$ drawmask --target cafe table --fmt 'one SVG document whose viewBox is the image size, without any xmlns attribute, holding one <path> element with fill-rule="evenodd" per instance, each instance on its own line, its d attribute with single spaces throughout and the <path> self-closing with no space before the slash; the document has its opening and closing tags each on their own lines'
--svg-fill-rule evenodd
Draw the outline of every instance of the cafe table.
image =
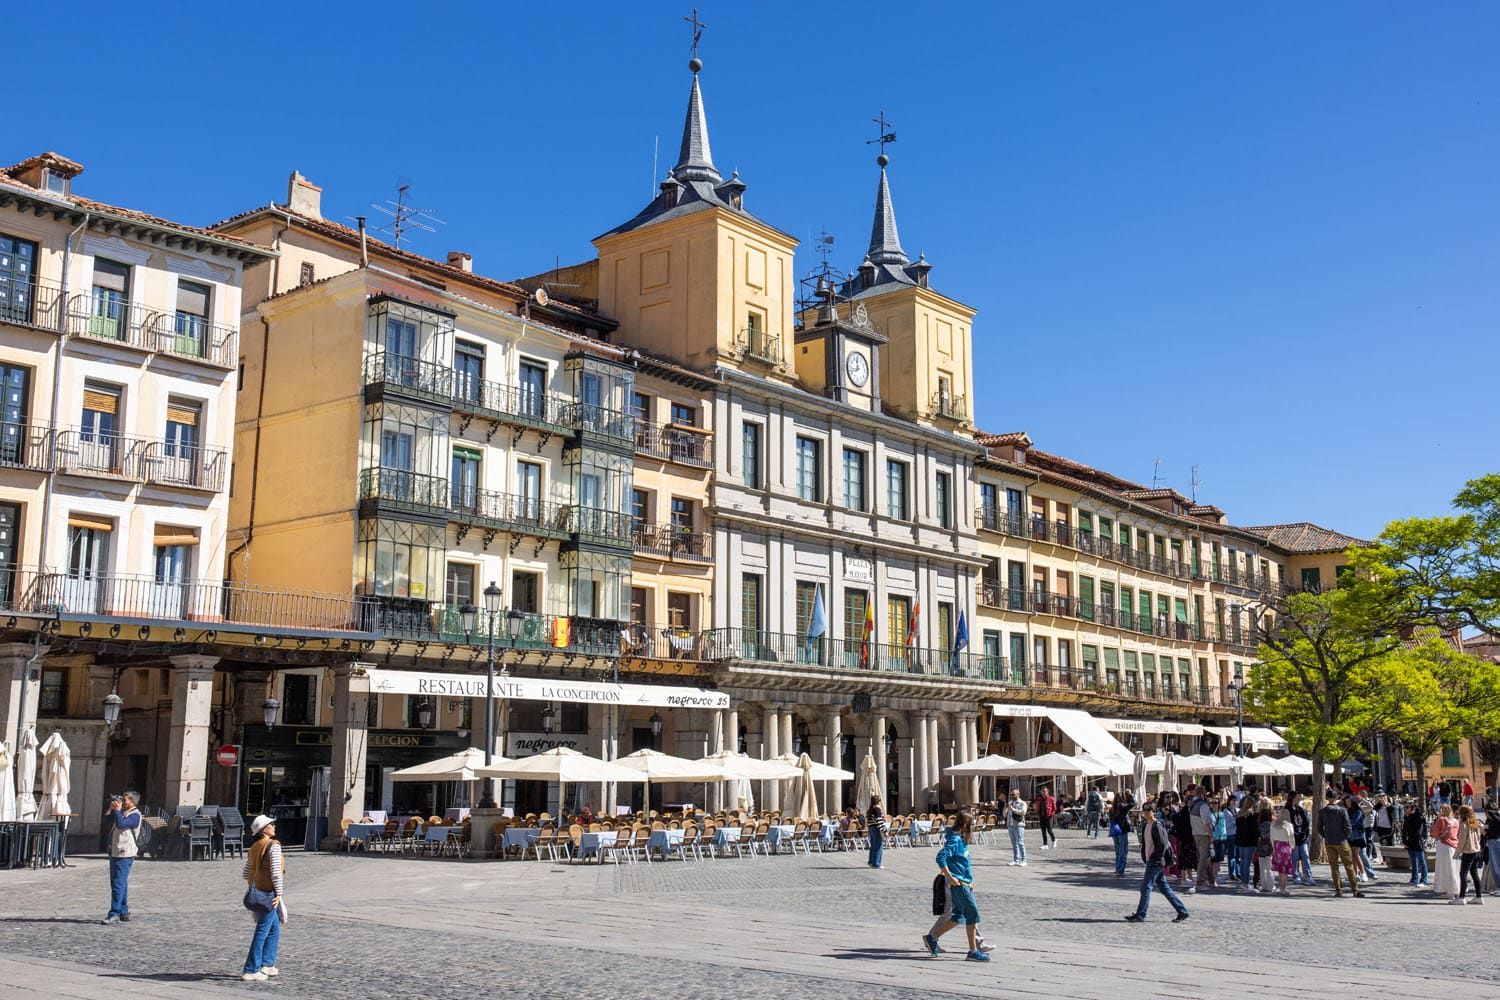
<svg viewBox="0 0 1500 1000">
<path fill-rule="evenodd" d="M 910 839 L 913 845 L 919 844 L 922 838 L 928 835 L 932 832 L 933 824 L 932 820 L 914 820 L 911 822 Z"/>
<path fill-rule="evenodd" d="M 672 849 L 682 843 L 684 836 L 684 831 L 680 829 L 653 830 L 647 842 L 646 858 L 649 862 L 652 850 L 658 851 L 662 859 L 666 859 Z"/>
<path fill-rule="evenodd" d="M 578 858 L 595 857 L 602 862 L 605 850 L 612 848 L 617 845 L 617 831 L 591 831 L 582 833 L 579 844 Z"/>
<path fill-rule="evenodd" d="M 538 841 L 542 829 L 534 827 L 508 827 L 504 832 L 502 839 L 502 848 L 507 851 L 511 848 L 517 848 L 523 851 L 530 845 Z"/>
<path fill-rule="evenodd" d="M 383 835 L 385 828 L 385 822 L 379 823 L 351 823 L 346 830 L 346 836 L 351 848 L 355 842 L 360 842 L 368 848 L 370 841 L 377 836 Z"/>
<path fill-rule="evenodd" d="M 738 844 L 741 837 L 741 827 L 722 827 L 717 829 L 711 843 L 716 854 L 723 856 L 731 846 Z"/>
<path fill-rule="evenodd" d="M 790 841 L 795 832 L 795 826 L 791 824 L 782 824 L 769 827 L 766 840 L 771 852 L 777 852 L 784 841 Z"/>
</svg>

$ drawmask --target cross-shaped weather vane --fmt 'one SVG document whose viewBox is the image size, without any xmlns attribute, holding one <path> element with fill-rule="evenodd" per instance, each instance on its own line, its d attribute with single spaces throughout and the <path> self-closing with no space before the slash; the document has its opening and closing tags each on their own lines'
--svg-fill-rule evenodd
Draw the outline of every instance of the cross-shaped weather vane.
<svg viewBox="0 0 1500 1000">
<path fill-rule="evenodd" d="M 709 25 L 699 20 L 696 7 L 694 7 L 690 16 L 684 16 L 683 20 L 691 24 L 693 28 L 693 38 L 691 54 L 695 60 L 698 56 L 698 47 L 703 31 Z"/>
<path fill-rule="evenodd" d="M 884 166 L 889 162 L 885 152 L 885 146 L 896 141 L 896 134 L 893 128 L 893 122 L 886 120 L 882 108 L 877 118 L 872 120 L 878 127 L 877 139 L 866 140 L 866 144 L 880 144 L 880 153 L 877 159 L 879 165 Z"/>
</svg>

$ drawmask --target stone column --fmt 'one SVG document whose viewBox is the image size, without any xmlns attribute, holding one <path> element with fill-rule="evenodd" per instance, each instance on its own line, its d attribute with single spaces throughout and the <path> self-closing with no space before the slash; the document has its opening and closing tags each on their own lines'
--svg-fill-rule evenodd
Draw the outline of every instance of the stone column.
<svg viewBox="0 0 1500 1000">
<path fill-rule="evenodd" d="M 963 727 L 969 750 L 966 760 L 977 760 L 983 755 L 979 747 L 978 726 L 977 716 L 973 714 L 966 714 Z M 980 777 L 971 777 L 966 780 L 968 802 L 974 803 L 979 801 L 980 793 Z"/>
<path fill-rule="evenodd" d="M 41 657 L 28 670 L 27 666 L 39 648 L 29 643 L 0 643 L 0 737 L 14 756 L 16 751 L 19 728 L 23 723 L 34 729 L 38 711 L 41 682 Z M 44 657 L 49 647 L 45 645 L 39 649 Z"/>
<path fill-rule="evenodd" d="M 782 712 L 780 708 L 774 705 L 768 705 L 764 711 L 763 724 L 764 758 L 769 759 L 779 755 L 782 751 L 780 745 Z M 780 808 L 779 781 L 761 781 L 762 800 L 760 805 L 767 809 L 776 809 Z"/>
<path fill-rule="evenodd" d="M 607 761 L 615 761 L 619 756 L 618 730 L 619 726 L 619 707 L 615 705 L 603 706 L 603 739 L 601 749 L 601 758 Z M 613 817 L 617 799 L 617 782 L 607 782 L 603 784 L 600 808 L 600 813 L 605 816 Z"/>
<path fill-rule="evenodd" d="M 901 812 L 920 812 L 917 803 L 918 786 L 915 771 L 916 762 L 915 740 L 911 738 L 899 738 L 892 741 L 892 751 L 899 762 L 898 774 L 897 809 Z"/>
<path fill-rule="evenodd" d="M 877 766 L 879 785 L 879 793 L 882 797 L 887 812 L 892 813 L 897 811 L 896 803 L 890 801 L 888 786 L 888 762 L 885 741 L 886 731 L 886 717 L 882 714 L 875 714 L 872 720 L 871 742 Z"/>
<path fill-rule="evenodd" d="M 842 725 L 840 712 L 835 706 L 829 713 L 824 737 L 823 762 L 832 767 L 841 767 Z M 843 783 L 839 781 L 827 781 L 825 785 L 822 807 L 825 814 L 833 814 L 841 808 Z"/>
<path fill-rule="evenodd" d="M 912 744 L 914 752 L 914 763 L 911 769 L 911 794 L 912 810 L 919 813 L 925 810 L 927 801 L 927 791 L 930 784 L 929 769 L 929 718 L 924 714 L 914 714 L 912 718 L 914 729 Z"/>
<path fill-rule="evenodd" d="M 332 850 L 338 845 L 344 818 L 356 822 L 364 815 L 368 703 L 371 696 L 370 683 L 365 664 L 340 664 L 335 669 L 335 690 L 332 726 L 328 829 L 321 846 L 323 850 Z M 491 824 L 501 813 L 497 810 L 472 810 L 471 831 L 471 850 L 478 856 L 484 856 L 492 850 Z"/>
<path fill-rule="evenodd" d="M 170 814 L 182 806 L 203 806 L 209 759 L 209 729 L 213 698 L 214 670 L 219 658 L 210 656 L 186 655 L 172 657 L 172 699 L 167 759 L 165 771 L 164 807 Z"/>
<path fill-rule="evenodd" d="M 943 745 L 939 738 L 939 721 L 936 715 L 929 715 L 927 721 L 929 736 L 928 744 L 929 760 L 929 796 L 935 799 L 937 806 L 941 807 L 943 797 L 942 793 L 943 777 L 941 773 Z"/>
<path fill-rule="evenodd" d="M 719 753 L 726 748 L 725 729 L 725 710 L 714 710 L 710 727 L 711 738 L 709 750 L 711 754 Z M 723 782 L 713 782 L 709 784 L 707 807 L 710 812 L 716 812 L 723 808 Z"/>
</svg>

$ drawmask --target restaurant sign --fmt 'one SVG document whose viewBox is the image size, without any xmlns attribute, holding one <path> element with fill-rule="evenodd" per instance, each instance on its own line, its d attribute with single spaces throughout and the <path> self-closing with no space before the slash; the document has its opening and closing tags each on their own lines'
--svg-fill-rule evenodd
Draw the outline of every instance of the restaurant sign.
<svg viewBox="0 0 1500 1000">
<path fill-rule="evenodd" d="M 730 707 L 730 697 L 724 692 L 697 688 L 515 677 L 497 677 L 494 682 L 494 698 L 501 699 L 630 706 L 726 709 Z M 485 698 L 487 682 L 486 676 L 429 673 L 375 668 L 367 670 L 373 694 L 399 694 L 449 698 Z"/>
<path fill-rule="evenodd" d="M 551 734 L 531 732 L 512 732 L 507 734 L 505 756 L 513 759 L 533 755 L 561 747 L 580 752 L 588 752 L 585 743 L 587 736 L 580 734 Z"/>
</svg>

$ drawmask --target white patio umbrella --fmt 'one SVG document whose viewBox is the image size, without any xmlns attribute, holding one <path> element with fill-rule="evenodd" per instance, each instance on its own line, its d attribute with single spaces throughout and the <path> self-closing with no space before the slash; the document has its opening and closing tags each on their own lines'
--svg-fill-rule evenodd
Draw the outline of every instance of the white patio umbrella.
<svg viewBox="0 0 1500 1000">
<path fill-rule="evenodd" d="M 70 770 L 71 752 L 60 733 L 53 732 L 40 747 L 43 795 L 38 815 L 39 819 L 50 819 L 71 815 L 72 811 L 68 799 L 71 783 Z"/>
<path fill-rule="evenodd" d="M 951 766 L 943 769 L 943 773 L 947 775 L 968 776 L 994 776 L 1000 773 L 999 768 L 1017 763 L 1015 759 L 996 754 L 992 754 L 975 760 Z"/>
<path fill-rule="evenodd" d="M 1170 750 L 1163 753 L 1163 765 L 1161 787 L 1165 790 L 1177 790 L 1178 784 L 1178 773 L 1176 757 Z"/>
<path fill-rule="evenodd" d="M 789 800 L 792 807 L 790 811 L 794 819 L 811 820 L 818 818 L 818 808 L 815 784 L 814 763 L 805 751 L 799 758 L 800 768 L 800 775 L 793 780 Z"/>
<path fill-rule="evenodd" d="M 36 819 L 37 804 L 33 793 L 37 769 L 37 741 L 33 731 L 27 727 L 18 738 L 19 750 L 16 766 L 16 808 L 17 818 L 24 821 Z"/>
<path fill-rule="evenodd" d="M 854 780 L 856 776 L 854 772 L 813 761 L 811 761 L 813 781 L 843 781 Z M 801 768 L 801 760 L 809 756 L 805 753 L 799 755 L 785 754 L 770 758 L 770 760 L 787 764 L 794 767 Z"/>
<path fill-rule="evenodd" d="M 996 768 L 996 773 L 1005 776 L 1068 776 L 1101 777 L 1111 773 L 1108 766 L 1094 759 L 1083 756 L 1068 756 L 1055 751 L 1042 755 Z"/>
<path fill-rule="evenodd" d="M 797 776 L 800 772 L 796 766 L 777 760 L 763 760 L 733 751 L 726 750 L 703 757 L 702 761 L 722 765 L 724 777 L 731 779 L 736 778 L 752 780 L 780 780 Z"/>
<path fill-rule="evenodd" d="M 12 762 L 10 750 L 4 742 L 0 740 L 0 821 L 12 821 L 16 819 L 15 775 L 12 768 Z"/>
<path fill-rule="evenodd" d="M 866 754 L 859 764 L 857 781 L 852 802 L 862 815 L 866 814 L 870 807 L 872 796 L 884 794 L 879 786 L 878 766 L 872 755 Z"/>
<path fill-rule="evenodd" d="M 470 747 L 454 754 L 394 771 L 390 775 L 391 781 L 416 782 L 468 782 L 479 780 L 484 776 L 478 773 L 484 767 L 484 752 L 482 748 Z M 492 755 L 492 766 L 499 766 L 510 761 L 506 758 Z"/>
<path fill-rule="evenodd" d="M 724 780 L 724 768 L 717 763 L 678 757 L 647 748 L 617 759 L 614 763 L 642 773 L 648 785 L 668 783 L 695 783 Z"/>
<path fill-rule="evenodd" d="M 559 812 L 563 811 L 566 786 L 570 784 L 601 784 L 609 782 L 642 783 L 648 779 L 642 772 L 598 759 L 565 747 L 557 747 L 529 757 L 496 763 L 489 767 L 481 766 L 475 770 L 476 776 L 521 780 L 556 781 L 559 785 Z"/>
<path fill-rule="evenodd" d="M 1145 755 L 1138 749 L 1135 753 L 1132 769 L 1132 776 L 1135 800 L 1139 803 L 1144 802 L 1147 771 L 1147 765 Z"/>
</svg>

